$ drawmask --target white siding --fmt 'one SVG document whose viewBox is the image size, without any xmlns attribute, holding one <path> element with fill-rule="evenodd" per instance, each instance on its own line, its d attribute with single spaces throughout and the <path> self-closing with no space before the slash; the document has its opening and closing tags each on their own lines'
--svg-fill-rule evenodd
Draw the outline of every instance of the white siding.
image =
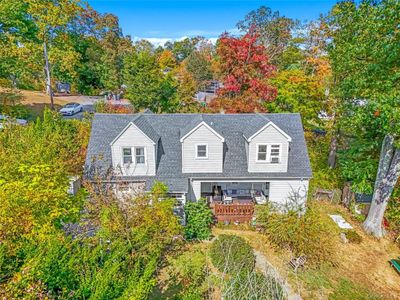
<svg viewBox="0 0 400 300">
<path fill-rule="evenodd" d="M 155 175 L 156 167 L 155 150 L 155 146 L 153 142 L 143 133 L 135 126 L 131 124 L 126 130 L 114 143 L 111 147 L 112 153 L 112 160 L 114 169 L 122 171 L 122 175 L 136 176 L 151 175 L 149 176 Z M 135 165 L 135 155 L 134 150 L 132 148 L 133 162 L 129 168 L 122 167 L 122 149 L 125 147 L 144 147 L 145 149 L 146 163 Z"/>
<path fill-rule="evenodd" d="M 305 204 L 307 197 L 309 182 L 308 180 L 270 180 L 269 197 L 270 201 L 280 205 L 284 205 L 287 201 L 288 197 L 292 197 L 296 193 L 302 198 Z"/>
<path fill-rule="evenodd" d="M 193 132 L 183 140 L 182 145 L 182 173 L 218 173 L 222 172 L 223 164 L 223 143 L 219 137 L 206 126 L 202 125 Z M 196 144 L 208 144 L 208 158 L 196 159 Z"/>
<path fill-rule="evenodd" d="M 248 172 L 287 172 L 288 163 L 289 143 L 286 137 L 273 126 L 269 126 L 266 128 L 251 140 L 248 147 Z M 258 162 L 257 159 L 257 144 L 281 144 L 281 159 L 280 163 Z"/>
</svg>

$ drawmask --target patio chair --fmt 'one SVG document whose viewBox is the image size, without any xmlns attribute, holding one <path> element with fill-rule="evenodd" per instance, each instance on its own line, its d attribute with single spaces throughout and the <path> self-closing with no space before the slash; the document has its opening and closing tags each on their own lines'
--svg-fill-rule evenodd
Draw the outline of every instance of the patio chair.
<svg viewBox="0 0 400 300">
<path fill-rule="evenodd" d="M 395 259 L 390 260 L 389 262 L 394 269 L 400 274 L 400 257 L 399 260 Z"/>
<path fill-rule="evenodd" d="M 289 263 L 290 267 L 292 267 L 295 272 L 297 272 L 297 270 L 299 267 L 304 268 L 304 266 L 306 262 L 306 256 L 302 255 L 301 256 L 294 258 L 291 259 Z"/>
</svg>

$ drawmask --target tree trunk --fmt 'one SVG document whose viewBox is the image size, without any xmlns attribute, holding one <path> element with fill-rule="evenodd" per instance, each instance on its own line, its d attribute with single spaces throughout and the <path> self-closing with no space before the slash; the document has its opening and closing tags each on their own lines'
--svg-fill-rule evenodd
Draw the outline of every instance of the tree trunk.
<svg viewBox="0 0 400 300">
<path fill-rule="evenodd" d="M 43 44 L 44 55 L 45 63 L 46 82 L 46 92 L 50 97 L 51 109 L 54 110 L 54 102 L 52 89 L 51 84 L 50 65 L 49 63 L 47 49 L 47 44 L 45 41 Z"/>
<path fill-rule="evenodd" d="M 363 227 L 365 231 L 379 238 L 383 237 L 384 233 L 384 230 L 382 226 L 383 217 L 390 197 L 400 175 L 400 149 L 396 149 L 394 146 L 394 138 L 388 134 L 384 139 L 381 152 L 377 175 L 375 183 L 373 198 L 367 218 L 363 224 Z"/>
<path fill-rule="evenodd" d="M 351 183 L 347 182 L 348 183 L 345 183 L 342 193 L 342 198 L 341 196 L 342 204 L 347 208 L 349 208 L 354 197 L 354 193 L 350 190 Z"/>
<path fill-rule="evenodd" d="M 335 167 L 336 163 L 336 159 L 337 143 L 337 137 L 336 133 L 335 133 L 331 140 L 329 152 L 328 159 L 328 165 L 331 169 Z"/>
</svg>

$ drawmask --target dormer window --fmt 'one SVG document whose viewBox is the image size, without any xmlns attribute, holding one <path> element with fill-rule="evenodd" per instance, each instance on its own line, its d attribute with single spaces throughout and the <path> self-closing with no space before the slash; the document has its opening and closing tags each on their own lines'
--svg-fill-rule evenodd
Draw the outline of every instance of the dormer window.
<svg viewBox="0 0 400 300">
<path fill-rule="evenodd" d="M 136 148 L 135 149 L 135 158 L 136 164 L 145 164 L 145 151 L 144 147 L 138 147 Z"/>
<path fill-rule="evenodd" d="M 208 145 L 206 144 L 197 144 L 196 147 L 196 159 L 207 159 L 208 157 Z"/>
<path fill-rule="evenodd" d="M 143 147 L 124 147 L 123 149 L 122 147 L 123 164 L 126 165 L 131 165 L 134 161 L 136 165 L 143 164 L 147 163 L 146 162 L 145 155 L 145 148 Z M 133 154 L 134 152 L 134 156 L 133 158 Z"/>
<path fill-rule="evenodd" d="M 131 164 L 133 160 L 132 159 L 132 149 L 130 148 L 124 148 L 122 149 L 123 155 L 123 162 L 124 166 L 126 164 Z"/>
<path fill-rule="evenodd" d="M 281 157 L 280 158 L 281 152 L 281 145 L 279 144 L 258 144 L 257 147 L 257 162 L 266 162 L 276 164 L 276 163 L 280 163 Z"/>
</svg>

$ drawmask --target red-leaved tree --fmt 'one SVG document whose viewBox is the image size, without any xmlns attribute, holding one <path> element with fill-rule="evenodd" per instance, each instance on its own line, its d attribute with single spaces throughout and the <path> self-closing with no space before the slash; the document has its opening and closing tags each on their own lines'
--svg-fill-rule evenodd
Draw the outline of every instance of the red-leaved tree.
<svg viewBox="0 0 400 300">
<path fill-rule="evenodd" d="M 269 80 L 274 74 L 276 67 L 270 64 L 264 46 L 257 43 L 258 34 L 252 27 L 248 33 L 240 37 L 234 37 L 225 32 L 218 41 L 217 48 L 218 61 L 219 69 L 223 86 L 218 91 L 217 97 L 210 103 L 210 107 L 216 111 L 223 111 L 230 113 L 265 111 L 264 103 L 275 99 L 277 93 L 276 89 L 269 84 Z"/>
</svg>

